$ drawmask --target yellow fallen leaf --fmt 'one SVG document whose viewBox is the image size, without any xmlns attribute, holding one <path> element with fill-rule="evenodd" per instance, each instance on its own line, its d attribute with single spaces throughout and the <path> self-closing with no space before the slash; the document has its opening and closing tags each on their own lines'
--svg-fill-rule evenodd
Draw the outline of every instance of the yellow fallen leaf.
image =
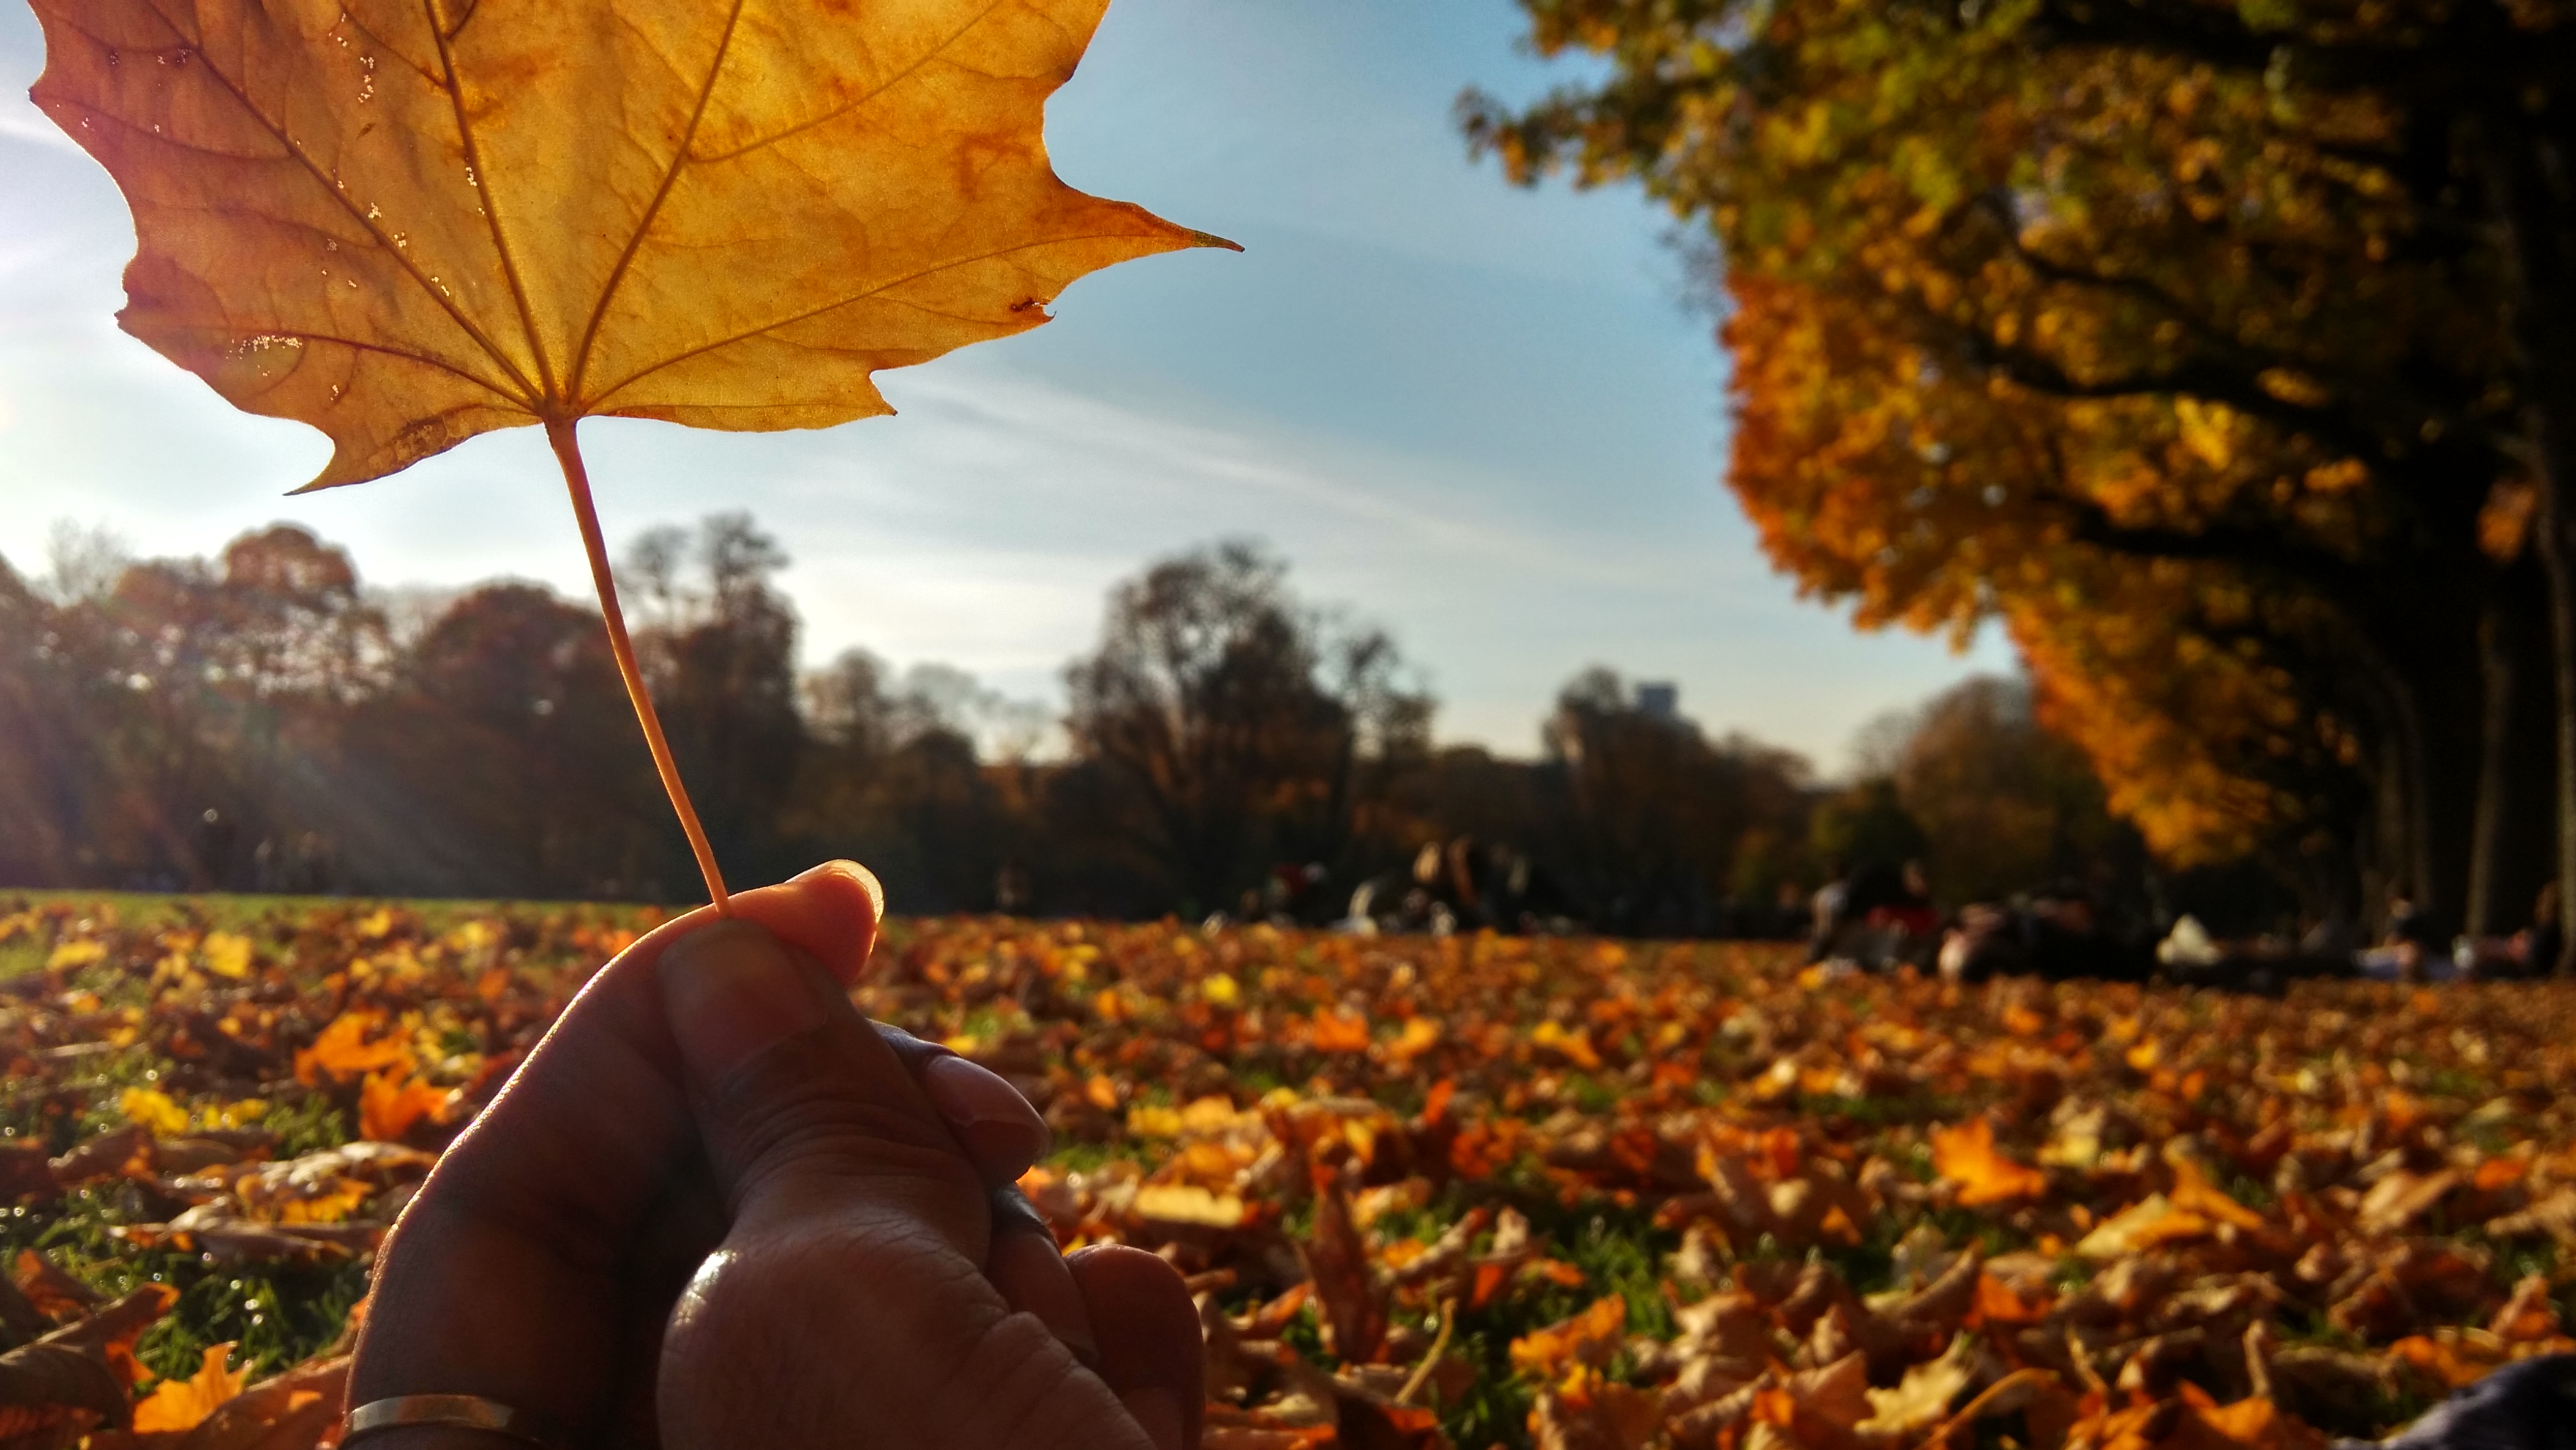
<svg viewBox="0 0 2576 1450">
<path fill-rule="evenodd" d="M 1230 1228 L 1240 1225 L 1246 1217 L 1246 1208 L 1242 1199 L 1231 1193 L 1221 1194 L 1193 1185 L 1162 1184 L 1142 1187 L 1135 1194 L 1134 1209 L 1139 1218 L 1164 1222 Z"/>
<path fill-rule="evenodd" d="M 157 1137 L 168 1138 L 180 1136 L 189 1128 L 189 1113 L 166 1094 L 156 1089 L 133 1087 L 123 1090 L 119 1097 L 119 1110 L 126 1120 L 144 1127 Z"/>
<path fill-rule="evenodd" d="M 220 977 L 237 980 L 247 977 L 253 960 L 253 942 L 247 937 L 239 934 L 219 931 L 209 933 L 199 945 L 199 951 L 208 971 Z"/>
</svg>

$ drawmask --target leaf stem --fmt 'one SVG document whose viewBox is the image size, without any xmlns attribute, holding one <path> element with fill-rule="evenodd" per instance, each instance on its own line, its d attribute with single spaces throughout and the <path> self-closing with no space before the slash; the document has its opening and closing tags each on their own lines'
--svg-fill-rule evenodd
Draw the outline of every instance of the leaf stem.
<svg viewBox="0 0 2576 1450">
<path fill-rule="evenodd" d="M 664 788 L 699 866 L 711 899 L 720 914 L 728 910 L 729 896 L 714 854 L 687 791 L 643 679 L 624 620 L 584 464 L 575 435 L 575 420 L 547 419 L 545 433 L 563 471 L 618 670 Z"/>
</svg>

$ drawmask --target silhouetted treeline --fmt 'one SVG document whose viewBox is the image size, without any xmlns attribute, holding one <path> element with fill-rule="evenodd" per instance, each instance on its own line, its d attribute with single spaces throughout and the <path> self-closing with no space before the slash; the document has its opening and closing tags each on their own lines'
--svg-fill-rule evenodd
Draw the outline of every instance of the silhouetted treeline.
<svg viewBox="0 0 2576 1450">
<path fill-rule="evenodd" d="M 1112 591 L 1097 648 L 1066 666 L 1067 708 L 1059 722 L 934 664 L 898 674 L 864 651 L 800 675 L 794 610 L 773 584 L 785 555 L 744 516 L 643 537 L 621 566 L 640 655 L 687 782 L 729 875 L 752 883 L 846 854 L 879 871 L 898 911 L 1341 918 L 1364 885 L 1371 912 L 1434 911 L 1462 925 L 1571 925 L 1650 934 L 1796 934 L 1810 889 L 1854 850 L 1957 856 L 1979 892 L 2092 869 L 2117 837 L 2079 760 L 2058 744 L 2039 786 L 1942 785 L 1928 765 L 1900 802 L 1901 761 L 1883 784 L 1827 792 L 1799 756 L 1739 737 L 1711 740 L 1678 712 L 1672 692 L 1589 670 L 1562 691 L 1531 761 L 1432 743 L 1433 701 L 1390 637 L 1306 606 L 1289 587 L 1283 562 L 1234 542 L 1160 561 Z M 418 895 L 688 899 L 696 879 L 620 690 L 595 609 L 525 582 L 492 582 L 428 604 L 371 596 L 344 554 L 295 526 L 241 537 L 217 559 L 64 566 L 37 588 L 0 562 L 0 884 Z M 1969 742 L 2031 774 L 2026 701 L 1989 720 L 1908 737 Z"/>
</svg>

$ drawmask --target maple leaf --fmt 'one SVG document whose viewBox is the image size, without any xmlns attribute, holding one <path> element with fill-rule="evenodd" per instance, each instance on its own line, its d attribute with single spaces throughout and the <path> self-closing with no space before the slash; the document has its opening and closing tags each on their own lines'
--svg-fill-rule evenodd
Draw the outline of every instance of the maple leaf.
<svg viewBox="0 0 2576 1450">
<path fill-rule="evenodd" d="M 616 414 L 739 431 L 820 427 L 890 411 L 869 375 L 1038 325 L 1062 287 L 1096 268 L 1157 251 L 1228 243 L 1067 187 L 1052 172 L 1040 134 L 1045 98 L 1073 72 L 1107 0 L 927 0 L 857 7 L 816 0 L 428 0 L 36 0 L 48 57 L 32 97 L 120 183 L 140 239 L 120 324 L 246 410 L 311 423 L 335 444 L 315 489 L 375 479 L 491 429 Z"/>
<path fill-rule="evenodd" d="M 134 1407 L 132 1424 L 135 1432 L 178 1432 L 194 1429 L 220 1406 L 238 1396 L 249 1379 L 249 1366 L 229 1372 L 225 1365 L 235 1344 L 227 1342 L 207 1347 L 199 1373 L 189 1379 L 165 1379 L 152 1394 Z"/>
</svg>

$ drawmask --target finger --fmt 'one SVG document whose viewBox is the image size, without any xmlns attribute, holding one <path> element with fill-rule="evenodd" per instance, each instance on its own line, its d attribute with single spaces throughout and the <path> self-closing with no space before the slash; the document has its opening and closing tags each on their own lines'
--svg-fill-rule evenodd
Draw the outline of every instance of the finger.
<svg viewBox="0 0 2576 1450">
<path fill-rule="evenodd" d="M 1010 1185 L 1052 1150 L 1052 1132 L 1027 1099 L 1005 1079 L 937 1044 L 930 1043 L 881 1021 L 875 1029 L 925 1091 L 931 1102 L 948 1122 L 989 1186 Z"/>
<path fill-rule="evenodd" d="M 1158 1256 L 1125 1246 L 1102 1246 L 1081 1250 L 1066 1261 L 1082 1294 L 1101 1349 L 1097 1372 L 1160 1450 L 1196 1450 L 1201 1438 L 1204 1412 L 1204 1352 L 1198 1314 L 1180 1274 Z"/>
<path fill-rule="evenodd" d="M 1099 1365 L 1099 1347 L 1086 1302 L 1045 1220 L 1015 1186 L 999 1189 L 992 1197 L 992 1238 L 984 1273 L 1013 1310 L 1035 1315 L 1090 1369 Z"/>
<path fill-rule="evenodd" d="M 923 1088 L 821 964 L 757 925 L 725 921 L 703 928 L 665 951 L 655 966 L 690 1097 L 718 1186 L 733 1209 L 733 1239 L 799 1231 L 810 1223 L 832 1223 L 837 1231 L 933 1238 L 971 1264 L 983 1263 L 988 1245 L 987 1191 Z"/>
<path fill-rule="evenodd" d="M 586 985 L 500 1094 L 446 1153 L 378 1258 L 373 1303 L 352 1368 L 351 1403 L 409 1394 L 462 1393 L 496 1398 L 575 1432 L 594 1424 L 616 1392 L 625 1328 L 640 1312 L 658 1319 L 656 1306 L 636 1304 L 635 1263 L 643 1247 L 660 1248 L 651 1258 L 690 1263 L 713 1247 L 721 1215 L 673 1209 L 690 1196 L 693 1125 L 654 967 L 664 950 L 716 916 L 705 908 L 667 923 L 631 946 Z M 801 948 L 836 982 L 856 976 L 875 938 L 881 895 L 871 876 L 851 863 L 831 863 L 782 884 L 734 896 L 732 915 L 761 924 Z M 647 1247 L 640 1240 L 654 1223 L 689 1223 L 684 1242 Z M 402 1432 L 402 1444 L 438 1444 L 437 1432 Z"/>
</svg>

